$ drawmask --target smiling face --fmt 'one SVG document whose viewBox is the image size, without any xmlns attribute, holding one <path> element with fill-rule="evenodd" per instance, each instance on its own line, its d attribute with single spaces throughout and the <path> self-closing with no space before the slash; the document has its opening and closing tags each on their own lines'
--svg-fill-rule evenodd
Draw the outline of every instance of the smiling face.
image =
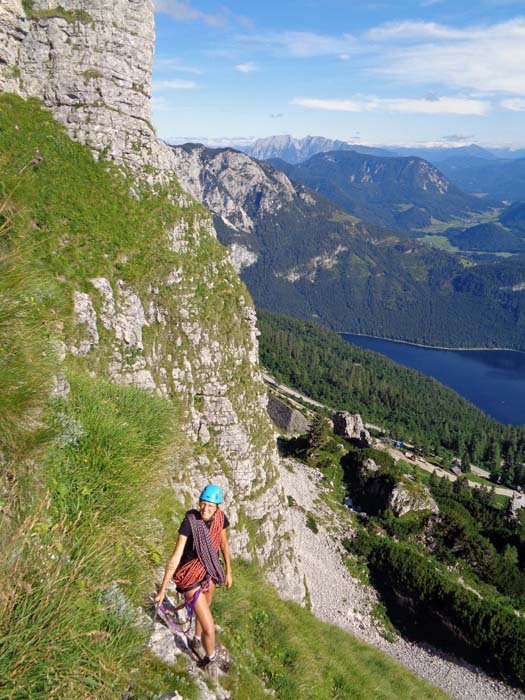
<svg viewBox="0 0 525 700">
<path fill-rule="evenodd" d="M 201 518 L 205 521 L 209 521 L 215 514 L 218 508 L 216 504 L 206 501 L 200 500 L 199 503 L 199 510 Z"/>
</svg>

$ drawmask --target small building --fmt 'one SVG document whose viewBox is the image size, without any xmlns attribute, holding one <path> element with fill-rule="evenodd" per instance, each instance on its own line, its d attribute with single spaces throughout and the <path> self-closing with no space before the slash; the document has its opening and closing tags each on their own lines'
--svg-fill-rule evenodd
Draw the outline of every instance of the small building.
<svg viewBox="0 0 525 700">
<path fill-rule="evenodd" d="M 459 466 L 455 465 L 453 465 L 452 467 L 451 465 L 450 471 L 454 474 L 459 477 L 461 474 L 462 476 L 462 471 Z"/>
</svg>

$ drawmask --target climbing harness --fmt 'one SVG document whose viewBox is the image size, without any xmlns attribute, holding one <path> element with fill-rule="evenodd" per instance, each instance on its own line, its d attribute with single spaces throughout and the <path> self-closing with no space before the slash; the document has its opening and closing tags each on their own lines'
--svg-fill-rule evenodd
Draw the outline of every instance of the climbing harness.
<svg viewBox="0 0 525 700">
<path fill-rule="evenodd" d="M 209 589 L 209 584 L 210 578 L 208 574 L 200 587 L 196 590 L 191 600 L 186 600 L 181 604 L 176 606 L 170 598 L 166 594 L 163 600 L 159 605 L 157 611 L 157 615 L 174 631 L 180 632 L 186 635 L 190 631 L 192 623 L 195 607 L 201 593 L 206 593 Z M 187 626 L 184 630 L 185 625 L 177 621 L 176 618 L 178 610 L 186 609 L 187 619 Z"/>
</svg>

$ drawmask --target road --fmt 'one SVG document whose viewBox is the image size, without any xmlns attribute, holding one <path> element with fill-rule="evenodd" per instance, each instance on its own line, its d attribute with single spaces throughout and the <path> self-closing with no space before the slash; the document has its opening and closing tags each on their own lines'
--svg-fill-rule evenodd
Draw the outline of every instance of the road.
<svg viewBox="0 0 525 700">
<path fill-rule="evenodd" d="M 457 477 L 453 474 L 436 466 L 417 456 L 413 460 L 407 459 L 404 453 L 392 447 L 386 448 L 383 443 L 377 440 L 374 445 L 381 449 L 386 449 L 395 460 L 402 459 L 407 462 L 412 463 L 430 473 L 436 471 L 438 476 L 447 478 L 452 481 L 456 481 Z M 327 406 L 285 385 L 279 384 L 274 377 L 266 373 L 263 373 L 264 380 L 269 384 L 284 393 L 311 405 L 327 410 L 332 411 Z M 515 494 L 521 496 L 523 495 L 509 488 L 501 486 L 495 486 L 495 494 L 511 497 Z M 489 472 L 473 465 L 471 467 L 473 473 L 486 479 L 489 477 Z M 484 485 L 474 481 L 471 481 L 467 479 L 470 487 L 480 489 Z M 382 430 L 376 426 L 370 424 L 366 424 L 367 428 Z"/>
<path fill-rule="evenodd" d="M 385 450 L 396 460 L 402 459 L 406 462 L 411 463 L 431 473 L 435 471 L 439 477 L 444 477 L 452 481 L 457 481 L 457 476 L 435 465 L 428 462 L 420 457 L 416 457 L 413 459 L 408 459 L 404 453 L 394 448 L 390 447 Z M 495 486 L 495 493 L 499 495 L 503 495 L 508 497 L 512 497 L 514 493 L 521 496 L 522 495 L 507 487 Z M 476 467 L 472 467 L 473 473 L 488 479 L 488 472 Z M 468 480 L 467 474 L 467 480 L 470 487 L 481 489 L 484 485 L 477 482 Z M 385 446 L 378 440 L 375 446 L 384 450 Z"/>
</svg>

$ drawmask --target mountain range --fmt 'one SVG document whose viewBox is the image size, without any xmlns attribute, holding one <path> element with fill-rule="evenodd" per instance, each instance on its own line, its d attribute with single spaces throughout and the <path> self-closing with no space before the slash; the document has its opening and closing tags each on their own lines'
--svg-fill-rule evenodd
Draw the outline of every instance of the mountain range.
<svg viewBox="0 0 525 700">
<path fill-rule="evenodd" d="M 285 173 L 231 149 L 208 149 L 200 144 L 172 147 L 176 163 L 176 172 L 182 187 L 212 211 L 219 239 L 226 246 L 258 306 L 307 319 L 317 319 L 334 329 L 440 345 L 524 347 L 525 297 L 522 290 L 525 280 L 525 261 L 518 259 L 466 268 L 458 258 L 381 227 L 365 222 L 341 209 L 321 195 L 289 179 Z"/>
<path fill-rule="evenodd" d="M 351 150 L 364 153 L 379 155 L 416 156 L 435 163 L 452 158 L 465 157 L 487 159 L 504 159 L 511 160 L 525 157 L 525 148 L 515 149 L 501 147 L 497 148 L 487 148 L 472 144 L 458 146 L 438 145 L 414 147 L 400 146 L 371 146 L 318 136 L 307 136 L 303 138 L 297 138 L 286 134 L 266 137 L 257 139 L 250 143 L 237 144 L 233 146 L 236 150 L 240 150 L 258 159 L 281 158 L 290 163 L 302 162 L 317 153 L 338 150 Z"/>
<path fill-rule="evenodd" d="M 317 136 L 307 136 L 301 139 L 288 135 L 282 135 L 257 139 L 253 144 L 236 146 L 234 147 L 259 160 L 266 160 L 274 158 L 279 158 L 291 164 L 299 163 L 310 158 L 318 153 L 332 151 L 345 151 L 350 150 L 362 153 L 380 155 L 391 155 L 390 151 L 386 149 L 351 144 L 341 140 L 335 140 Z"/>
<path fill-rule="evenodd" d="M 484 193 L 500 199 L 510 201 L 525 200 L 525 158 L 510 160 L 481 160 L 474 163 L 470 162 L 461 167 L 456 163 L 448 161 L 440 164 L 444 172 L 460 187 L 468 192 Z"/>
<path fill-rule="evenodd" d="M 407 234 L 420 234 L 421 230 L 438 222 L 442 223 L 475 217 L 491 210 L 494 203 L 466 194 L 453 184 L 432 164 L 416 156 L 404 157 L 367 155 L 350 151 L 334 151 L 315 155 L 306 161 L 293 165 L 274 159 L 269 162 L 286 173 L 291 179 L 309 187 L 329 199 L 345 211 L 369 222 Z"/>
<path fill-rule="evenodd" d="M 487 148 L 472 144 L 454 147 L 448 146 L 405 147 L 401 146 L 374 147 L 316 136 L 309 136 L 299 139 L 289 135 L 279 135 L 257 139 L 251 144 L 239 144 L 234 147 L 260 160 L 279 158 L 290 164 L 300 163 L 319 153 L 331 151 L 352 151 L 369 155 L 392 157 L 416 157 L 421 158 L 435 165 L 460 188 L 471 193 L 485 193 L 500 199 L 510 200 L 525 199 L 524 177 L 525 163 L 525 148 L 518 149 L 504 148 Z M 520 160 L 521 164 L 513 165 L 514 161 Z"/>
</svg>

